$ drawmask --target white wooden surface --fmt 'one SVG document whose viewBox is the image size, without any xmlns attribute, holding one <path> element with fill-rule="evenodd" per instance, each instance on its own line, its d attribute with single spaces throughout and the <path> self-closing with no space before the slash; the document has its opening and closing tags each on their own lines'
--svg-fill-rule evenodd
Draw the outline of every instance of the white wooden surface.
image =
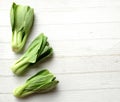
<svg viewBox="0 0 120 102">
<path fill-rule="evenodd" d="M 0 102 L 62 102 L 120 102 L 120 0 L 31 0 L 0 0 Z M 14 62 L 17 59 L 22 55 L 20 54 L 16 54 L 11 51 L 10 40 L 11 42 L 11 33 L 10 20 L 9 13 L 11 5 L 13 1 L 19 4 L 29 5 L 35 9 L 35 21 L 33 29 L 27 42 L 26 48 L 29 44 L 39 33 L 44 32 L 48 36 L 50 44 L 54 49 L 54 54 L 53 58 L 49 59 L 48 61 L 44 61 L 39 65 L 29 71 L 26 76 L 20 77 L 15 76 L 11 71 L 10 67 Z M 13 89 L 18 86 L 22 84 L 26 79 L 37 72 L 43 68 L 47 68 L 51 71 L 56 75 L 60 82 L 56 90 L 52 92 L 45 94 L 39 94 L 23 99 L 19 99 L 15 98 L 12 94 Z"/>
</svg>

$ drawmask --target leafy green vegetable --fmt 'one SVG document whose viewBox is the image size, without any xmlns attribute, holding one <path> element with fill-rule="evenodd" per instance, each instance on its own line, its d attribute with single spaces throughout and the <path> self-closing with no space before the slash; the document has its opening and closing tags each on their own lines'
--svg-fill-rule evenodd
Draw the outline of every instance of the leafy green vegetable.
<svg viewBox="0 0 120 102">
<path fill-rule="evenodd" d="M 13 51 L 18 52 L 20 52 L 24 46 L 26 42 L 28 36 L 30 32 L 31 28 L 33 24 L 34 18 L 34 12 L 33 8 L 31 8 L 28 6 L 17 5 L 14 3 L 13 2 L 10 12 L 10 18 L 12 30 L 12 47 Z"/>
<path fill-rule="evenodd" d="M 22 85 L 15 89 L 13 94 L 15 95 L 13 96 L 20 97 L 24 97 L 34 93 L 44 93 L 49 91 L 55 88 L 59 81 L 57 81 L 55 76 L 47 70 L 43 70 L 39 72 L 38 73 L 31 77 Z"/>
<path fill-rule="evenodd" d="M 42 60 L 51 55 L 53 51 L 51 47 L 50 48 L 48 41 L 47 43 L 47 38 L 44 34 L 40 34 L 39 36 L 35 38 L 28 48 L 26 52 L 24 54 L 12 67 L 13 68 L 11 68 L 14 73 L 18 75 L 22 74 L 31 64 L 35 64 L 37 62 Z"/>
</svg>

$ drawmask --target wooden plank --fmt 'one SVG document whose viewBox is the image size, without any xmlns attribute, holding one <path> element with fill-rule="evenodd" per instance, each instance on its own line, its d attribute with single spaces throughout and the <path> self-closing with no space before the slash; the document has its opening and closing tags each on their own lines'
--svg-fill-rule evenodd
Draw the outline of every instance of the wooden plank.
<svg viewBox="0 0 120 102">
<path fill-rule="evenodd" d="M 87 23 L 98 23 L 115 22 L 120 22 L 120 16 L 119 11 L 120 13 L 120 8 L 84 8 L 80 9 L 74 10 L 70 12 L 43 12 L 41 11 L 35 12 L 35 15 L 37 15 L 35 18 L 35 24 L 77 24 L 84 23 L 82 24 Z M 0 23 L 1 21 L 0 25 L 10 25 L 10 18 L 9 16 L 10 14 L 8 10 L 4 10 L 4 11 L 2 10 L 0 14 Z"/>
<path fill-rule="evenodd" d="M 92 74 L 88 73 L 84 74 L 56 74 L 57 79 L 61 82 L 59 83 L 58 87 L 59 92 L 60 91 L 64 91 L 79 90 L 94 90 L 98 89 L 97 90 L 105 88 L 106 90 L 106 88 L 110 89 L 109 88 L 113 89 L 116 88 L 120 88 L 120 72 L 113 72 L 109 73 L 105 72 L 107 73 L 96 73 Z M 22 84 L 29 76 L 18 77 L 16 76 L 14 77 L 0 77 L 0 82 L 3 84 L 0 84 L 0 93 L 11 93 L 15 87 L 16 87 Z"/>
<path fill-rule="evenodd" d="M 82 74 L 89 73 L 93 74 L 91 73 L 97 73 L 114 72 L 120 72 L 120 60 L 119 58 L 120 56 L 91 56 L 87 57 L 54 57 L 46 61 L 42 61 L 42 62 L 34 66 L 32 66 L 32 68 L 28 71 L 27 75 L 32 75 L 42 69 L 46 68 L 53 72 L 53 73 L 62 74 L 79 74 L 77 73 Z M 13 64 L 15 61 L 16 60 L 0 60 L 1 64 L 0 65 L 1 65 L 0 70 L 1 70 L 0 72 L 0 76 L 13 76 L 13 73 L 12 73 L 10 68 Z"/>
<path fill-rule="evenodd" d="M 40 1 L 35 0 L 32 2 L 29 0 L 20 0 L 22 1 L 14 0 L 3 0 L 5 1 L 0 1 L 0 9 L 9 9 L 11 6 L 12 2 L 15 2 L 19 4 L 25 5 L 29 5 L 33 7 L 37 10 L 45 8 L 46 10 L 46 8 L 49 9 L 47 8 L 52 9 L 62 9 L 75 8 L 90 7 L 88 8 L 93 7 L 120 7 L 119 4 L 120 6 L 120 1 L 118 0 L 60 0 L 58 1 L 54 0 L 48 1 L 50 0 L 38 0 Z"/>
<path fill-rule="evenodd" d="M 102 23 L 100 24 L 81 24 L 65 25 L 46 25 L 38 26 L 40 25 L 35 25 L 35 27 L 33 28 L 28 40 L 30 39 L 31 40 L 36 37 L 36 36 L 42 32 L 44 32 L 50 41 L 51 40 L 76 40 L 93 39 L 120 39 L 120 33 L 119 35 L 120 29 L 119 30 L 120 23 L 106 23 L 102 24 Z M 12 37 L 11 27 L 9 26 L 0 26 L 0 42 L 10 42 Z M 108 29 L 110 30 L 107 30 Z"/>
<path fill-rule="evenodd" d="M 57 41 L 59 40 L 55 41 L 49 41 L 51 46 L 54 48 L 54 55 L 57 56 L 83 56 L 100 55 L 109 55 L 116 54 L 114 55 L 118 54 L 119 56 L 120 49 L 119 44 L 120 40 L 118 39 L 111 39 L 105 40 L 107 39 L 100 40 L 96 39 L 98 40 L 79 40 L 81 41 L 77 40 L 69 41 L 70 40 L 63 41 L 65 40 L 61 41 L 63 40 Z M 13 59 L 18 57 L 16 56 L 20 56 L 20 54 L 16 55 L 11 49 L 11 45 L 8 43 L 0 43 L 0 46 L 4 46 L 5 47 L 0 47 L 0 51 L 1 51 L 0 55 L 1 57 L 0 59 Z M 30 43 L 31 42 L 28 42 L 26 47 L 27 49 L 27 47 Z"/>
<path fill-rule="evenodd" d="M 120 91 L 119 89 L 116 89 L 112 90 L 95 90 L 79 91 L 69 91 L 67 92 L 63 91 L 65 92 L 57 91 L 57 90 L 53 92 L 45 94 L 37 94 L 23 99 L 19 99 L 15 98 L 12 94 L 0 94 L 0 101 L 3 102 L 9 101 L 16 102 L 41 102 L 39 101 L 45 102 L 49 101 L 50 102 L 74 102 L 72 101 L 78 102 L 82 101 L 83 102 L 102 102 L 104 100 L 106 102 L 119 102 L 120 98 L 119 95 L 120 97 Z"/>
</svg>

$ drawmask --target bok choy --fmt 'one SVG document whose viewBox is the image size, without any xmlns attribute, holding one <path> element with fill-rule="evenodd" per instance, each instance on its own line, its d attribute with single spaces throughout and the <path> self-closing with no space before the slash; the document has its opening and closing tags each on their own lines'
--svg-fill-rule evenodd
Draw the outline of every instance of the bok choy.
<svg viewBox="0 0 120 102">
<path fill-rule="evenodd" d="M 37 36 L 29 46 L 27 50 L 23 55 L 24 56 L 20 56 L 22 57 L 17 61 L 16 62 L 11 68 L 14 73 L 18 75 L 23 74 L 21 73 L 25 72 L 26 69 L 32 64 L 32 65 L 39 61 L 40 61 L 46 58 L 51 55 L 53 51 L 51 47 L 50 48 L 49 44 L 47 40 L 47 37 L 43 34 L 39 34 L 41 35 Z"/>
<path fill-rule="evenodd" d="M 12 46 L 12 50 L 15 52 L 20 52 L 23 48 L 25 44 L 31 29 L 32 25 L 33 25 L 34 17 L 34 12 L 33 8 L 32 8 L 29 6 L 15 5 L 17 4 L 13 3 L 10 11 L 10 18 L 12 30 L 12 42 L 11 40 Z"/>
<path fill-rule="evenodd" d="M 57 78 L 51 73 L 47 70 L 43 70 L 39 72 L 38 73 L 31 77 L 22 85 L 15 89 L 13 93 L 14 95 L 15 96 L 20 98 L 23 97 L 27 96 L 34 93 L 45 93 L 50 91 L 55 88 L 59 81 L 55 79 Z"/>
</svg>

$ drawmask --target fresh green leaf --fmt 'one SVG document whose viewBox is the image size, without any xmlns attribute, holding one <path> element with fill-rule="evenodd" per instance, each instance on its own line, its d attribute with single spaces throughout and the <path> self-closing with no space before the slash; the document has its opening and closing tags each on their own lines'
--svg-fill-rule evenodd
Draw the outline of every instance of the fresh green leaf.
<svg viewBox="0 0 120 102">
<path fill-rule="evenodd" d="M 42 60 L 45 59 L 50 56 L 53 52 L 52 48 L 49 46 L 47 39 L 47 38 L 43 33 L 41 34 L 37 37 L 33 41 L 30 45 L 27 50 L 21 58 L 17 61 L 15 63 L 12 67 L 13 68 L 11 68 L 14 73 L 18 75 L 19 75 L 26 71 L 27 68 L 31 65 L 37 63 L 37 62 Z"/>
<path fill-rule="evenodd" d="M 17 5 L 14 3 L 13 2 L 10 12 L 10 18 L 12 30 L 12 47 L 13 51 L 18 52 L 20 52 L 23 48 L 26 42 L 28 36 L 30 32 L 31 28 L 33 24 L 34 18 L 34 12 L 33 8 L 31 8 L 28 6 Z"/>
<path fill-rule="evenodd" d="M 21 97 L 19 98 L 27 96 L 34 93 L 43 93 L 48 92 L 55 88 L 59 81 L 57 81 L 54 75 L 47 70 L 43 70 L 39 72 L 30 78 L 22 85 L 15 89 L 13 94 L 17 97 Z"/>
</svg>

